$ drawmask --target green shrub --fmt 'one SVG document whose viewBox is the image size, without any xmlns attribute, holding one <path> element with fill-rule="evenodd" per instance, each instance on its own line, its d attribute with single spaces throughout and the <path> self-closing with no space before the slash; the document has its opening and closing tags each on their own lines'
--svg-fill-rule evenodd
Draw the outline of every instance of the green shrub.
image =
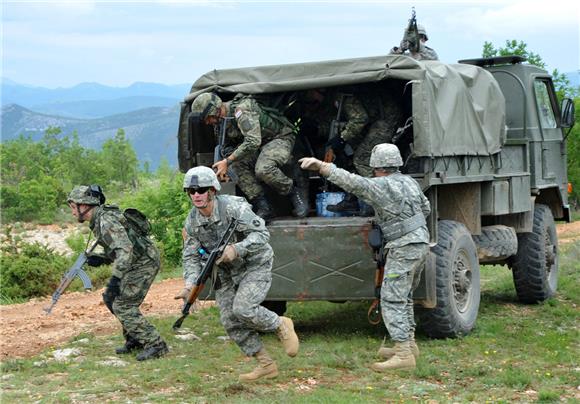
<svg viewBox="0 0 580 404">
<path fill-rule="evenodd" d="M 0 265 L 0 293 L 3 301 L 8 302 L 18 299 L 50 295 L 58 284 L 64 272 L 70 264 L 70 259 L 56 253 L 52 249 L 38 243 L 31 244 L 18 242 L 9 237 L 8 242 L 1 248 Z"/>
</svg>

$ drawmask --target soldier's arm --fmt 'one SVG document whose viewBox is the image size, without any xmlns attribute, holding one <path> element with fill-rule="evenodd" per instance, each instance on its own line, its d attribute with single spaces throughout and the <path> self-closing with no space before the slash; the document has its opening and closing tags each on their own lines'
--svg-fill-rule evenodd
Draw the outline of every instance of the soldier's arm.
<svg viewBox="0 0 580 404">
<path fill-rule="evenodd" d="M 251 110 L 245 107 L 237 107 L 235 113 L 235 117 L 237 125 L 243 136 L 244 140 L 235 150 L 230 157 L 233 160 L 239 160 L 244 158 L 259 150 L 262 141 L 261 134 L 261 129 L 257 112 Z"/>
<path fill-rule="evenodd" d="M 343 169 L 337 167 L 331 163 L 329 176 L 327 176 L 328 180 L 342 188 L 346 191 L 354 194 L 372 205 L 373 204 L 381 203 L 385 198 L 385 194 L 389 192 L 385 187 L 388 187 L 388 184 L 378 184 L 376 179 L 364 177 L 349 172 Z"/>
<path fill-rule="evenodd" d="M 110 249 L 114 257 L 112 272 L 112 276 L 122 279 L 124 274 L 130 270 L 132 261 L 133 246 L 123 225 L 114 217 L 106 215 L 100 220 L 100 227 L 101 239 L 106 246 Z"/>
<path fill-rule="evenodd" d="M 185 283 L 185 287 L 191 288 L 195 282 L 202 268 L 201 262 L 200 251 L 201 245 L 198 239 L 193 235 L 190 217 L 189 215 L 184 226 L 185 234 L 182 256 L 183 268 L 183 275 Z"/>
<path fill-rule="evenodd" d="M 345 97 L 344 104 L 344 112 L 347 119 L 346 125 L 342 131 L 341 136 L 345 141 L 350 142 L 355 141 L 357 137 L 361 134 L 365 126 L 369 120 L 368 113 L 359 99 L 355 96 Z"/>
<path fill-rule="evenodd" d="M 238 242 L 234 244 L 235 249 L 239 256 L 243 258 L 250 253 L 258 250 L 269 242 L 270 235 L 265 225 L 264 220 L 255 214 L 252 210 L 251 205 L 246 202 L 241 202 L 238 206 L 229 207 L 232 214 L 235 217 L 239 220 L 237 231 L 243 233 L 244 238 Z"/>
</svg>

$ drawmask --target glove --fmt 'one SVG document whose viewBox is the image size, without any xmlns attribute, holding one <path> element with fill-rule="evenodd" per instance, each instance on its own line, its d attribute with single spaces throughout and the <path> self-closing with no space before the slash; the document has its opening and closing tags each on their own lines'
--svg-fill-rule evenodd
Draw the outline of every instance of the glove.
<svg viewBox="0 0 580 404">
<path fill-rule="evenodd" d="M 326 176 L 330 175 L 330 170 L 331 164 L 323 162 L 313 157 L 300 158 L 299 163 L 301 163 L 301 168 L 312 171 L 318 171 L 321 175 Z"/>
<path fill-rule="evenodd" d="M 342 137 L 340 136 L 335 136 L 327 142 L 327 146 L 331 147 L 335 152 L 336 153 L 342 153 L 344 150 L 346 143 Z"/>
<path fill-rule="evenodd" d="M 228 244 L 224 250 L 223 254 L 216 260 L 216 264 L 219 265 L 223 263 L 228 263 L 233 261 L 238 256 L 237 252 L 235 248 L 232 244 Z"/>
<path fill-rule="evenodd" d="M 175 296 L 174 295 L 174 299 L 179 300 L 177 299 L 182 299 L 185 304 L 190 294 L 192 289 L 189 287 L 184 287 L 180 293 Z"/>
<path fill-rule="evenodd" d="M 102 265 L 110 263 L 110 261 L 103 256 L 95 254 L 96 255 L 91 255 L 87 256 L 87 265 L 91 266 L 92 267 L 98 267 Z"/>
</svg>

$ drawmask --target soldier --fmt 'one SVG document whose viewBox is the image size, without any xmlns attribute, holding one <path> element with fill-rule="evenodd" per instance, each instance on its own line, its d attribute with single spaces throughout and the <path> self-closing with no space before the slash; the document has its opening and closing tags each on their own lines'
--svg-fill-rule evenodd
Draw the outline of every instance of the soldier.
<svg viewBox="0 0 580 404">
<path fill-rule="evenodd" d="M 419 35 L 419 52 L 415 52 L 408 49 L 409 48 L 408 44 L 404 38 L 401 42 L 400 47 L 393 47 L 390 52 L 390 54 L 402 54 L 410 56 L 417 60 L 439 60 L 437 54 L 435 50 L 425 45 L 426 41 L 428 41 L 428 37 L 425 29 L 423 25 L 417 23 L 417 31 Z M 405 28 L 405 33 L 404 37 L 406 37 L 406 32 L 407 28 Z"/>
<path fill-rule="evenodd" d="M 184 188 L 194 205 L 185 222 L 186 237 L 184 242 L 183 259 L 185 287 L 180 294 L 174 297 L 186 299 L 203 265 L 203 257 L 201 251 L 211 251 L 233 219 L 237 219 L 239 223 L 234 236 L 234 242 L 226 247 L 223 254 L 216 262 L 217 273 L 216 300 L 220 310 L 220 319 L 227 333 L 246 355 L 255 357 L 259 364 L 253 371 L 239 376 L 240 382 L 249 382 L 264 378 L 275 378 L 278 374 L 277 365 L 267 352 L 260 339 L 259 333 L 276 331 L 288 356 L 293 357 L 298 354 L 299 342 L 291 319 L 279 316 L 261 305 L 271 287 L 272 275 L 273 250 L 269 244 L 269 233 L 262 218 L 256 215 L 244 198 L 227 195 L 215 195 L 221 188 L 216 175 L 211 168 L 200 166 L 189 169 L 184 178 Z"/>
<path fill-rule="evenodd" d="M 154 326 L 148 322 L 139 309 L 152 283 L 160 268 L 159 252 L 151 240 L 145 236 L 140 236 L 129 230 L 127 220 L 117 206 L 105 205 L 105 197 L 100 186 L 96 185 L 85 186 L 75 186 L 67 198 L 72 213 L 80 223 L 89 221 L 89 226 L 104 251 L 104 255 L 93 254 L 88 257 L 87 263 L 91 266 L 113 263 L 112 275 L 103 294 L 103 299 L 107 307 L 123 326 L 124 346 L 116 349 L 116 354 L 125 354 L 138 350 L 142 350 L 136 357 L 140 361 L 161 357 L 168 352 L 168 347 Z"/>
<path fill-rule="evenodd" d="M 387 361 L 374 363 L 371 369 L 381 372 L 397 369 L 408 369 L 415 368 L 419 351 L 414 338 L 415 327 L 412 294 L 418 283 L 429 248 L 429 235 L 425 218 L 430 212 L 430 205 L 417 182 L 410 177 L 400 173 L 399 168 L 403 163 L 398 148 L 392 144 L 379 144 L 373 149 L 370 160 L 370 166 L 374 168 L 374 178 L 365 178 L 338 168 L 333 164 L 325 163 L 315 158 L 304 158 L 300 160 L 302 169 L 317 171 L 330 181 L 355 194 L 366 202 L 372 205 L 376 213 L 375 220 L 382 230 L 387 253 L 385 272 L 381 290 L 381 309 L 383 319 L 391 338 L 395 341 L 395 346 L 391 348 L 381 347 L 377 353 Z"/>
<path fill-rule="evenodd" d="M 361 142 L 364 130 L 369 121 L 369 116 L 363 104 L 356 95 L 342 91 L 327 89 L 313 89 L 306 92 L 304 106 L 303 117 L 314 121 L 318 127 L 317 138 L 326 142 L 325 161 L 332 161 L 336 156 L 344 168 L 353 168 L 351 162 L 344 159 L 346 149 L 350 148 L 352 153 L 357 156 L 356 150 Z M 351 194 L 347 194 L 344 200 L 338 204 L 326 206 L 329 211 L 355 213 L 359 210 L 357 198 Z M 333 129 L 333 121 L 335 126 Z M 335 133 L 331 133 L 334 129 Z"/>
<path fill-rule="evenodd" d="M 232 165 L 239 177 L 238 186 L 255 208 L 258 215 L 267 221 L 275 215 L 272 208 L 266 197 L 261 181 L 273 188 L 278 194 L 289 196 L 294 208 L 293 215 L 304 218 L 308 212 L 308 206 L 292 180 L 282 172 L 281 167 L 290 161 L 291 155 L 295 140 L 294 126 L 280 113 L 272 109 L 262 107 L 254 98 L 238 94 L 231 102 L 224 102 L 215 94 L 203 93 L 194 100 L 191 108 L 193 113 L 199 115 L 199 119 L 208 125 L 217 125 L 221 118 L 232 117 L 236 123 L 229 126 L 227 133 L 228 140 L 241 142 L 230 155 L 214 164 L 213 168 L 217 168 L 217 176 L 224 177 L 228 166 Z"/>
</svg>

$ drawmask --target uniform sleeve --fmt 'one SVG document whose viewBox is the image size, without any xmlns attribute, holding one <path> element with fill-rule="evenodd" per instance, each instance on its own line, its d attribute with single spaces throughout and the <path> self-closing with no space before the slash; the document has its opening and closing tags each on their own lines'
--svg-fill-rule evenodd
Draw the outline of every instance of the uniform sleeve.
<svg viewBox="0 0 580 404">
<path fill-rule="evenodd" d="M 245 159 L 244 158 L 259 150 L 262 140 L 258 113 L 249 106 L 242 104 L 236 108 L 234 115 L 237 125 L 244 138 L 242 142 L 232 154 L 235 160 Z"/>
<path fill-rule="evenodd" d="M 101 218 L 100 227 L 101 240 L 111 252 L 111 253 L 114 258 L 112 271 L 112 275 L 121 279 L 123 278 L 124 274 L 130 270 L 132 262 L 133 246 L 123 225 L 118 221 L 116 217 L 105 215 Z"/>
<path fill-rule="evenodd" d="M 198 239 L 194 235 L 189 214 L 185 223 L 185 229 L 186 235 L 182 254 L 183 270 L 183 275 L 186 287 L 192 287 L 200 273 L 202 268 L 201 259 L 199 252 L 201 245 Z"/>
<path fill-rule="evenodd" d="M 389 193 L 389 185 L 385 183 L 378 184 L 376 179 L 364 177 L 351 173 L 332 164 L 328 178 L 328 180 L 342 188 L 346 191 L 355 195 L 372 205 L 379 204 L 384 200 L 386 193 Z"/>
<path fill-rule="evenodd" d="M 252 210 L 250 204 L 244 202 L 237 206 L 236 205 L 235 213 L 239 221 L 237 231 L 238 232 L 244 234 L 242 240 L 234 244 L 235 249 L 240 257 L 243 258 L 249 254 L 258 250 L 269 242 L 270 234 L 266 227 L 264 220 L 255 214 Z"/>
<path fill-rule="evenodd" d="M 354 96 L 345 97 L 343 107 L 347 122 L 341 133 L 341 137 L 346 141 L 354 141 L 362 132 L 369 120 L 368 113 L 359 99 Z"/>
<path fill-rule="evenodd" d="M 422 203 L 421 204 L 421 209 L 425 217 L 427 217 L 431 212 L 430 202 L 429 201 L 427 197 L 421 192 Z"/>
</svg>

